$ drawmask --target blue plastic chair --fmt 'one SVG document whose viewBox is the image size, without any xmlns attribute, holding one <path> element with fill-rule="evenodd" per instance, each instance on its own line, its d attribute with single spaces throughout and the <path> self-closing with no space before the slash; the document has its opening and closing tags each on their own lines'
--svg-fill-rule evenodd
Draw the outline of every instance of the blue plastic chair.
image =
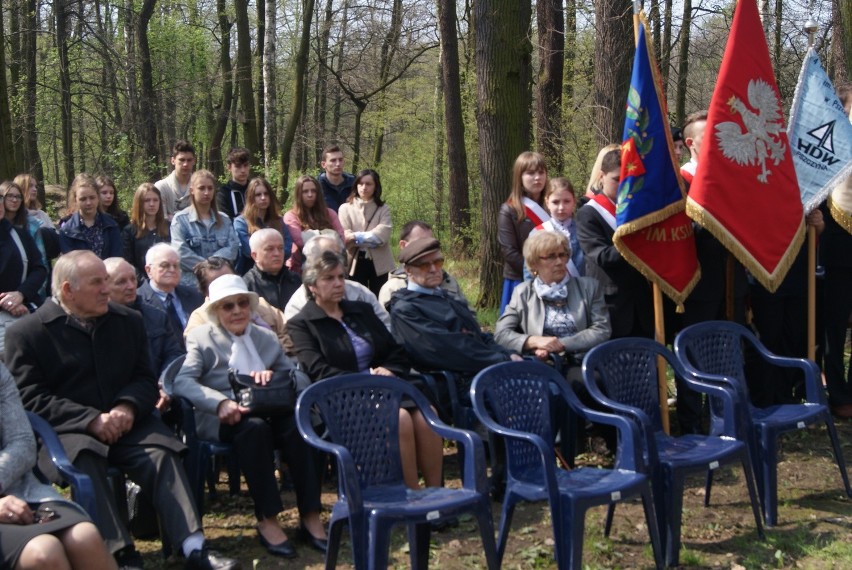
<svg viewBox="0 0 852 570">
<path fill-rule="evenodd" d="M 97 512 L 94 488 L 90 477 L 78 469 L 70 462 L 56 433 L 47 421 L 36 414 L 28 411 L 26 413 L 36 438 L 41 440 L 42 445 L 46 448 L 52 463 L 64 480 L 70 485 L 72 493 L 72 499 L 81 506 L 97 525 Z M 34 471 L 39 480 L 46 484 L 51 483 L 35 466 Z"/>
<path fill-rule="evenodd" d="M 725 321 L 710 321 L 686 327 L 675 339 L 674 346 L 676 356 L 688 371 L 704 381 L 727 387 L 739 395 L 738 422 L 741 437 L 748 442 L 757 477 L 758 488 L 767 526 L 777 525 L 777 439 L 782 433 L 803 428 L 818 422 L 825 422 L 847 496 L 852 497 L 852 491 L 836 429 L 827 404 L 825 392 L 820 380 L 820 371 L 814 362 L 804 359 L 781 357 L 770 353 L 750 331 L 741 325 Z M 751 405 L 744 370 L 744 344 L 750 344 L 764 361 L 775 367 L 796 368 L 802 371 L 805 380 L 806 400 L 804 404 L 789 404 L 758 408 Z M 711 401 L 711 433 L 719 432 L 717 403 Z"/>
<path fill-rule="evenodd" d="M 322 380 L 308 387 L 297 399 L 296 419 L 299 430 L 309 444 L 334 456 L 338 466 L 339 497 L 331 515 L 326 568 L 333 568 L 336 564 L 343 526 L 348 523 L 352 543 L 354 566 L 358 569 L 383 569 L 387 567 L 390 533 L 393 525 L 407 524 L 412 568 L 428 568 L 430 524 L 454 517 L 464 512 L 471 512 L 478 521 L 488 568 L 496 569 L 498 564 L 494 540 L 493 525 L 485 474 L 483 444 L 476 434 L 448 426 L 439 420 L 425 397 L 414 387 L 400 379 L 362 374 L 352 374 Z M 462 489 L 437 487 L 415 490 L 407 488 L 403 482 L 397 421 L 402 398 L 413 400 L 433 430 L 443 438 L 457 441 L 466 449 Z M 326 432 L 326 440 L 319 435 L 312 421 L 312 412 L 318 410 Z"/>
<path fill-rule="evenodd" d="M 191 402 L 183 397 L 176 398 L 180 412 L 180 431 L 184 442 L 187 446 L 187 453 L 184 459 L 184 463 L 188 479 L 200 514 L 204 513 L 204 486 L 206 481 L 211 500 L 216 497 L 217 470 L 214 461 L 215 457 L 223 457 L 227 465 L 229 481 L 229 494 L 234 495 L 239 494 L 240 472 L 232 444 L 216 441 L 201 439 L 197 433 L 194 408 Z"/>
<path fill-rule="evenodd" d="M 187 453 L 184 459 L 184 465 L 196 505 L 201 515 L 204 511 L 204 486 L 206 481 L 211 499 L 216 497 L 216 473 L 214 458 L 223 456 L 227 461 L 229 480 L 229 491 L 231 495 L 238 495 L 240 487 L 240 474 L 238 465 L 230 443 L 226 443 L 201 439 L 198 435 L 196 426 L 194 406 L 187 398 L 174 396 L 173 387 L 174 381 L 184 362 L 185 354 L 176 358 L 166 366 L 159 379 L 159 384 L 167 394 L 173 398 L 173 408 L 177 413 L 176 435 L 187 445 Z"/>
<path fill-rule="evenodd" d="M 645 459 L 649 464 L 660 531 L 665 548 L 667 566 L 678 566 L 681 543 L 681 526 L 684 482 L 687 475 L 712 471 L 726 464 L 739 462 L 742 466 L 758 534 L 763 539 L 764 533 L 748 448 L 745 442 L 736 438 L 735 417 L 736 395 L 722 387 L 697 382 L 665 347 L 650 339 L 636 338 L 624 338 L 609 341 L 592 349 L 586 356 L 583 363 L 583 379 L 592 397 L 615 412 L 632 418 L 642 430 Z M 662 357 L 687 388 L 718 398 L 724 402 L 724 435 L 686 435 L 678 437 L 669 436 L 662 429 L 657 373 L 658 357 Z M 612 507 L 607 517 L 612 516 Z"/>
<path fill-rule="evenodd" d="M 640 448 L 638 429 L 626 418 L 589 409 L 583 406 L 561 375 L 551 367 L 535 362 L 508 362 L 487 367 L 475 377 L 471 390 L 471 397 L 476 414 L 488 429 L 502 436 L 506 446 L 507 466 L 507 483 L 498 535 L 498 558 L 502 562 L 515 506 L 520 501 L 548 501 L 551 511 L 557 564 L 560 569 L 581 569 L 585 513 L 591 507 L 605 505 L 636 496 L 641 496 L 657 567 L 662 568 L 662 553 L 651 490 L 647 476 L 641 472 L 643 460 L 637 453 Z M 550 411 L 554 392 L 567 403 L 572 412 L 587 420 L 614 426 L 619 430 L 620 437 L 614 469 L 580 468 L 569 471 L 556 467 Z"/>
</svg>

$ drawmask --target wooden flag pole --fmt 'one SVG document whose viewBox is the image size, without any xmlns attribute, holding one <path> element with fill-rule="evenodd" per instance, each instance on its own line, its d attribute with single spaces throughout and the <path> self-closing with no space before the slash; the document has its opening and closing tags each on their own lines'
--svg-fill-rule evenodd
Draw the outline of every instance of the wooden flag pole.
<svg viewBox="0 0 852 570">
<path fill-rule="evenodd" d="M 815 360 L 816 335 L 815 326 L 815 322 L 816 302 L 815 298 L 816 276 L 816 228 L 813 226 L 808 226 L 808 320 L 807 324 L 808 346 L 807 356 L 809 360 Z"/>
<path fill-rule="evenodd" d="M 816 297 L 816 228 L 813 226 L 807 226 L 808 234 L 808 301 L 807 333 L 808 337 L 807 355 L 809 360 L 815 360 L 816 334 L 815 327 Z M 808 48 L 812 47 L 814 43 L 814 34 L 818 29 L 818 25 L 809 17 L 804 26 L 804 30 L 808 35 Z"/>
<path fill-rule="evenodd" d="M 666 360 L 661 356 L 657 356 L 657 362 L 658 384 L 661 419 L 663 428 L 666 434 L 670 434 L 669 410 L 668 405 L 668 388 L 666 374 L 667 367 Z M 653 283 L 654 319 L 655 317 L 655 340 L 662 345 L 666 344 L 662 293 L 657 283 Z"/>
<path fill-rule="evenodd" d="M 668 391 L 666 375 L 667 366 L 666 361 L 662 356 L 657 356 L 657 365 L 659 397 L 662 426 L 666 434 L 670 434 L 669 410 L 668 405 Z M 655 340 L 665 346 L 665 336 L 664 317 L 662 297 L 662 293 L 657 283 L 653 283 L 653 294 L 655 329 Z M 641 5 L 639 0 L 633 0 L 634 11 L 633 15 L 634 27 L 634 43 L 637 44 L 639 37 L 640 15 Z"/>
</svg>

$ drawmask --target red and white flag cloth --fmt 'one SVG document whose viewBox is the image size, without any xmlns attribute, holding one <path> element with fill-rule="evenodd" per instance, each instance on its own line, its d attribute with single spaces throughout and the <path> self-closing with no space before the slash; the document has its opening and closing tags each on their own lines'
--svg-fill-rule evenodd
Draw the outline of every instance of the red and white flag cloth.
<svg viewBox="0 0 852 570">
<path fill-rule="evenodd" d="M 712 233 L 752 274 L 768 291 L 775 291 L 783 280 L 804 239 L 804 215 L 779 95 L 755 0 L 738 0 L 732 26 L 711 102 L 697 170 L 687 198 L 687 214 Z"/>
</svg>

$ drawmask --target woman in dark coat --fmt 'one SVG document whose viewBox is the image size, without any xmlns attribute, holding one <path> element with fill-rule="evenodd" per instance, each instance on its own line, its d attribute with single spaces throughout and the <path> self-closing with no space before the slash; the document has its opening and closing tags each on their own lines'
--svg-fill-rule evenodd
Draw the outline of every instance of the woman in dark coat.
<svg viewBox="0 0 852 570">
<path fill-rule="evenodd" d="M 134 195 L 131 211 L 130 223 L 121 232 L 123 256 L 135 269 L 138 283 L 141 284 L 147 277 L 145 268 L 147 251 L 154 245 L 162 242 L 169 243 L 171 239 L 169 224 L 165 218 L 160 191 L 152 183 L 143 183 L 137 189 Z"/>
<path fill-rule="evenodd" d="M 346 262 L 343 256 L 331 251 L 325 251 L 303 267 L 303 281 L 310 299 L 303 309 L 286 324 L 302 367 L 314 382 L 327 377 L 359 372 L 385 376 L 406 376 L 411 372 L 406 354 L 375 314 L 368 303 L 344 300 Z M 440 486 L 442 473 L 442 439 L 433 432 L 417 409 L 401 408 L 400 413 L 400 442 L 404 480 L 411 489 L 419 488 L 418 466 L 422 472 L 426 486 Z"/>
<path fill-rule="evenodd" d="M 41 255 L 29 232 L 24 229 L 14 227 L 5 216 L 4 199 L 0 199 L 0 361 L 3 353 L 6 325 L 29 313 L 30 308 L 36 307 L 42 300 L 39 292 L 46 280 L 47 270 Z"/>
</svg>

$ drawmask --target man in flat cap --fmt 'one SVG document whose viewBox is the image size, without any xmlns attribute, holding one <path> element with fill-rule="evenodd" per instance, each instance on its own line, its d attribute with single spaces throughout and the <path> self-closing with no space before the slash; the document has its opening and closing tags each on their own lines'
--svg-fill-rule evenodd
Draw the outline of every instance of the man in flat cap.
<svg viewBox="0 0 852 570">
<path fill-rule="evenodd" d="M 393 293 L 389 304 L 393 333 L 399 343 L 403 344 L 415 367 L 421 371 L 450 370 L 468 379 L 489 365 L 510 360 L 522 360 L 519 355 L 498 345 L 491 335 L 482 331 L 474 314 L 465 303 L 452 295 L 447 295 L 441 286 L 445 277 L 442 270 L 444 258 L 438 241 L 434 238 L 421 238 L 410 242 L 401 251 L 399 259 L 408 275 L 407 287 Z M 466 382 L 462 382 L 459 387 L 460 391 Z"/>
</svg>

